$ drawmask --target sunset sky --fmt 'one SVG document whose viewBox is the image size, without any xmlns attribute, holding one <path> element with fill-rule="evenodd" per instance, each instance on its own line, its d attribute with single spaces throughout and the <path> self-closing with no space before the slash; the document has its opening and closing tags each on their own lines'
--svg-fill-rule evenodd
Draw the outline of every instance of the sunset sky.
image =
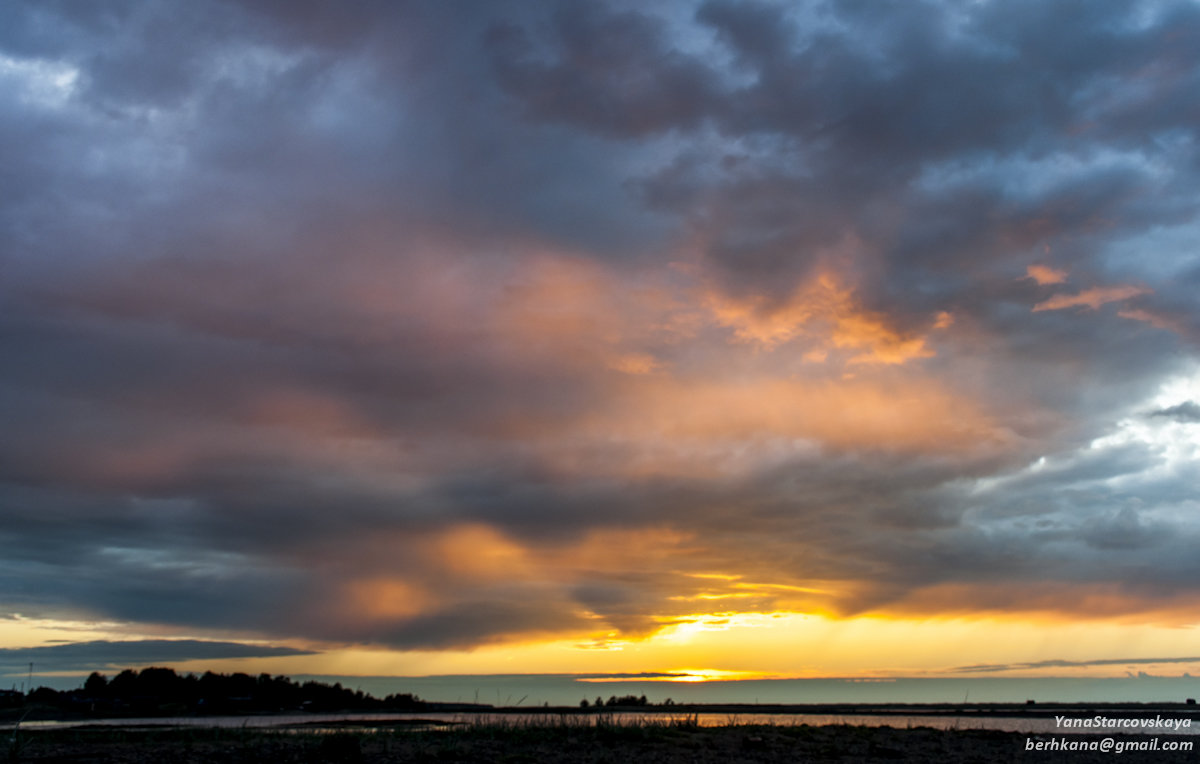
<svg viewBox="0 0 1200 764">
<path fill-rule="evenodd" d="M 1200 674 L 1200 4 L 1193 1 L 791 2 L 327 2 L 289 0 L 17 2 L 0 5 L 0 676 L 148 666 L 301 674 L 392 675 L 525 673 L 688 674 L 687 678 Z"/>
</svg>

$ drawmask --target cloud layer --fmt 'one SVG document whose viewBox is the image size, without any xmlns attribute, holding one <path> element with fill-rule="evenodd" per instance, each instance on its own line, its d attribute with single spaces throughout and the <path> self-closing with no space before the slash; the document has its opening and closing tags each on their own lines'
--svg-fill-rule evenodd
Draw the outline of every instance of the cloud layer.
<svg viewBox="0 0 1200 764">
<path fill-rule="evenodd" d="M 132 665 L 167 664 L 191 660 L 274 657 L 311 654 L 307 651 L 291 648 L 223 642 L 179 639 L 166 640 L 93 641 L 25 648 L 0 648 L 0 674 L 23 674 L 33 663 L 40 672 L 52 671 L 89 671 L 106 668 L 126 668 Z"/>
<path fill-rule="evenodd" d="M 369 3 L 336 8 L 312 2 L 114 3 L 10 3 L 0 15 L 0 341 L 0 587 L 7 612 L 95 616 L 211 633 L 413 648 L 470 647 L 506 639 L 644 635 L 693 612 L 1006 613 L 1191 622 L 1197 602 L 1197 408 L 1200 404 L 1197 101 L 1200 10 L 1193 2 L 1041 3 L 674 2 L 648 11 L 629 3 Z"/>
</svg>

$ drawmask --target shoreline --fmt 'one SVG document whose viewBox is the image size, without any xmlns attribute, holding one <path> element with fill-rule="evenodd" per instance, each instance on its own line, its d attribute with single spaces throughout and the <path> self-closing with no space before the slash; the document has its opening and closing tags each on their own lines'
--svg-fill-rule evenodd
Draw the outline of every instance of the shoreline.
<svg viewBox="0 0 1200 764">
<path fill-rule="evenodd" d="M 613 715 L 677 716 L 695 714 L 806 716 L 862 716 L 1050 718 L 1061 715 L 1086 717 L 1119 713 L 1131 717 L 1146 717 L 1163 714 L 1192 719 L 1200 727 L 1200 706 L 1193 703 L 1143 703 L 1139 702 L 1073 703 L 863 703 L 781 704 L 721 703 L 587 707 L 565 706 L 497 706 L 474 704 L 427 702 L 423 708 L 337 709 L 315 710 L 288 708 L 271 711 L 252 711 L 208 714 L 191 712 L 152 713 L 145 710 L 98 714 L 62 711 L 48 706 L 24 710 L 17 708 L 0 710 L 0 730 L 18 722 L 49 721 L 77 722 L 130 719 L 202 719 L 234 716 L 252 718 L 340 714 L 365 717 L 395 714 L 453 713 L 465 716 L 534 716 L 543 715 L 583 717 Z"/>
<path fill-rule="evenodd" d="M 737 762 L 855 761 L 860 762 L 937 761 L 1012 762 L 1023 756 L 1044 757 L 1029 747 L 1053 738 L 1070 745 L 1097 746 L 1096 737 L 1074 734 L 1048 736 L 990 730 L 802 725 L 749 725 L 702 727 L 681 723 L 619 725 L 523 724 L 465 724 L 445 731 L 399 727 L 352 730 L 266 730 L 217 728 L 20 730 L 9 761 L 38 763 L 87 761 L 96 764 L 148 764 L 190 762 L 340 762 L 346 764 L 389 764 L 403 762 L 463 762 L 498 761 L 528 764 L 597 764 L 621 761 L 642 761 L 663 764 L 730 764 Z M 1109 738 L 1131 748 L 1120 754 L 1121 761 L 1194 762 L 1195 751 L 1166 750 L 1162 747 L 1191 742 L 1185 736 L 1161 735 L 1148 742 L 1145 736 L 1121 734 Z M 1072 749 L 1055 754 L 1072 762 L 1108 761 L 1115 753 Z M 1145 750 L 1151 742 L 1158 750 Z"/>
</svg>

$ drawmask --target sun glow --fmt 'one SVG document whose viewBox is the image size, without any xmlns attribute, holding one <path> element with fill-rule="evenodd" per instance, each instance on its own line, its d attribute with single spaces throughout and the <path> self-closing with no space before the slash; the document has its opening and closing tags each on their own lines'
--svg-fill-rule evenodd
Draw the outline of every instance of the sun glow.
<svg viewBox="0 0 1200 764">
<path fill-rule="evenodd" d="M 658 629 L 639 637 L 608 629 L 567 639 L 517 641 L 471 649 L 407 650 L 326 644 L 296 645 L 318 651 L 311 655 L 180 661 L 174 667 L 182 671 L 230 671 L 357 676 L 419 676 L 481 674 L 572 674 L 587 682 L 647 681 L 688 683 L 757 679 L 823 678 L 868 679 L 913 676 L 1068 676 L 1087 677 L 1120 676 L 1141 671 L 1168 676 L 1200 671 L 1200 661 L 1189 663 L 1178 656 L 1193 655 L 1198 628 L 1133 622 L 1081 621 L 1003 617 L 926 618 L 876 615 L 839 618 L 808 613 L 780 611 L 755 613 L 707 613 L 660 617 Z M 24 627 L 48 636 L 124 639 L 151 636 L 114 633 L 101 624 L 28 621 Z"/>
<path fill-rule="evenodd" d="M 581 676 L 578 681 L 597 684 L 627 682 L 633 679 L 646 682 L 693 683 L 715 681 L 730 681 L 756 679 L 778 678 L 770 674 L 755 672 L 689 668 L 679 668 L 658 672 L 647 672 L 635 675 L 625 674 L 616 674 L 609 676 Z"/>
</svg>

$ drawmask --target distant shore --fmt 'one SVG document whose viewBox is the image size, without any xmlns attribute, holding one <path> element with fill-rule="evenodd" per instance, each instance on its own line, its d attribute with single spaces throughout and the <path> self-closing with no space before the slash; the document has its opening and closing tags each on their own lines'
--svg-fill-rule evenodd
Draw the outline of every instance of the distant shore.
<svg viewBox="0 0 1200 764">
<path fill-rule="evenodd" d="M 349 715 L 399 713 L 452 713 L 470 717 L 475 715 L 524 717 L 553 716 L 585 717 L 617 714 L 667 718 L 698 714 L 722 714 L 734 717 L 742 715 L 954 717 L 973 718 L 1003 717 L 1014 718 L 1051 718 L 1062 715 L 1084 717 L 1102 713 L 1111 716 L 1117 713 L 1130 717 L 1170 714 L 1173 718 L 1192 719 L 1192 725 L 1200 731 L 1200 705 L 1184 703 L 1134 703 L 1122 702 L 1100 703 L 892 703 L 768 704 L 726 703 L 588 707 L 564 706 L 495 706 L 483 704 L 423 702 L 421 708 L 324 708 L 322 714 L 341 713 Z M 206 714 L 178 710 L 148 712 L 144 709 L 122 713 L 90 713 L 82 710 L 64 711 L 60 708 L 46 707 L 0 709 L 0 728 L 21 721 L 83 721 L 91 719 L 152 718 L 177 718 L 204 719 Z M 307 712 L 302 709 L 284 709 L 279 711 L 249 711 L 232 715 L 250 717 L 290 716 Z"/>
</svg>

